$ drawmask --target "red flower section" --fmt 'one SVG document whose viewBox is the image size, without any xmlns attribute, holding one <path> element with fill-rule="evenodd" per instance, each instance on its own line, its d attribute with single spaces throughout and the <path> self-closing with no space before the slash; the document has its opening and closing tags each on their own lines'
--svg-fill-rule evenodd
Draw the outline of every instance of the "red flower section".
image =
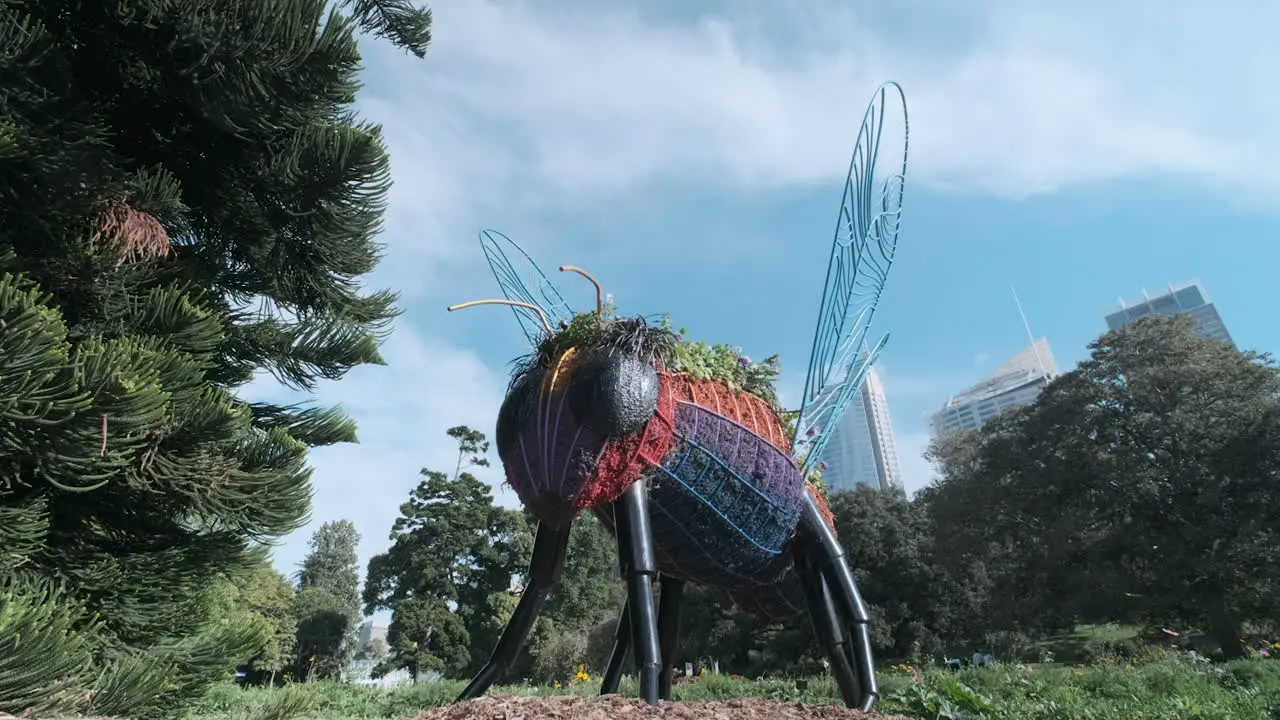
<svg viewBox="0 0 1280 720">
<path fill-rule="evenodd" d="M 781 418 L 765 400 L 749 393 L 732 389 L 720 380 L 694 380 L 686 373 L 663 375 L 669 378 L 676 400 L 689 402 L 705 407 L 742 425 L 764 438 L 788 455 L 792 452 L 790 440 L 787 436 Z"/>
<path fill-rule="evenodd" d="M 805 482 L 806 489 L 815 501 L 824 519 L 833 532 L 835 532 L 835 523 L 834 516 L 830 509 L 828 504 L 816 487 L 813 483 Z"/>
</svg>

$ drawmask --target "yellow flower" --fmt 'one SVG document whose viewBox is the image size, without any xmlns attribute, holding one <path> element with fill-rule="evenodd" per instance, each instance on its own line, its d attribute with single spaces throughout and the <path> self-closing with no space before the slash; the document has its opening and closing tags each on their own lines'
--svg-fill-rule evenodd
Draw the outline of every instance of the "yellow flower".
<svg viewBox="0 0 1280 720">
<path fill-rule="evenodd" d="M 559 682 L 555 682 L 553 686 L 556 689 L 561 689 L 561 685 Z"/>
<path fill-rule="evenodd" d="M 418 643 L 415 641 L 414 640 L 411 644 L 412 648 L 416 650 L 417 648 L 418 650 Z"/>
</svg>

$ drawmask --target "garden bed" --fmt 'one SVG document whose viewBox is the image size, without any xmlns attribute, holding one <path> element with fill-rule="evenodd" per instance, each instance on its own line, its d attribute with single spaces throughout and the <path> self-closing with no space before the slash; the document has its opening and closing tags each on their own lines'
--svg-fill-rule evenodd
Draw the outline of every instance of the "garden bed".
<svg viewBox="0 0 1280 720">
<path fill-rule="evenodd" d="M 533 696 L 490 696 L 421 713 L 413 720 L 537 720 L 542 718 L 560 720 L 637 720 L 641 718 L 664 718 L 668 720 L 861 720 L 865 718 L 878 718 L 882 720 L 909 720 L 901 716 L 867 714 L 834 705 L 812 705 L 763 699 L 747 699 L 720 701 L 686 701 L 650 706 L 637 699 L 614 695 L 587 698 L 568 696 L 537 697 Z"/>
</svg>

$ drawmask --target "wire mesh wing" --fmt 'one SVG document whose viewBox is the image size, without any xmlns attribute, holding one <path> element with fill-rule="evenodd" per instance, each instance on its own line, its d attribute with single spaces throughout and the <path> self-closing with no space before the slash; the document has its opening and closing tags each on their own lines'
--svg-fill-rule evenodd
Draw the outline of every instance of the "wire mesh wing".
<svg viewBox="0 0 1280 720">
<path fill-rule="evenodd" d="M 527 303 L 541 309 L 554 327 L 571 320 L 574 314 L 555 286 L 522 248 L 501 232 L 485 228 L 479 234 L 482 250 L 505 298 L 509 300 Z M 544 331 L 540 322 L 526 308 L 512 307 L 515 316 L 530 343 L 536 346 Z"/>
<path fill-rule="evenodd" d="M 806 476 L 820 462 L 826 444 L 887 341 L 888 334 L 867 350 L 867 335 L 896 250 L 906 169 L 908 129 L 905 97 L 898 83 L 888 82 L 880 86 L 866 110 L 850 164 L 835 233 L 794 443 L 796 448 L 805 447 L 803 470 Z M 886 132 L 896 128 L 886 126 L 886 116 L 901 107 L 902 154 L 900 167 L 893 156 L 887 173 L 877 177 L 876 165 Z"/>
</svg>

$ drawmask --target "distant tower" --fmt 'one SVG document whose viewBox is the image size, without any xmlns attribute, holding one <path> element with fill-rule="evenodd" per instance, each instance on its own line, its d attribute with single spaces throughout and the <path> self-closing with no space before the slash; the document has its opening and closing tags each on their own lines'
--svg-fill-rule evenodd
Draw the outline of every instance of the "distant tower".
<svg viewBox="0 0 1280 720">
<path fill-rule="evenodd" d="M 1122 299 L 1119 307 L 1106 315 L 1105 321 L 1110 330 L 1117 330 L 1139 318 L 1151 315 L 1171 316 L 1181 314 L 1189 315 L 1196 322 L 1195 333 L 1199 336 L 1220 341 L 1236 347 L 1215 306 L 1209 299 L 1206 291 L 1198 281 L 1192 281 L 1175 286 L 1170 284 L 1164 293 L 1152 296 L 1143 291 L 1143 297 L 1127 303 Z"/>
<path fill-rule="evenodd" d="M 361 645 L 365 645 L 376 639 L 386 642 L 388 627 L 385 622 L 372 620 L 368 620 L 360 626 L 358 633 L 358 641 Z"/>
<path fill-rule="evenodd" d="M 988 420 L 1009 407 L 1031 404 L 1046 385 L 1059 374 L 1048 341 L 1044 338 L 1037 340 L 1014 356 L 977 384 L 948 399 L 942 408 L 934 415 L 931 423 L 935 437 L 959 430 L 979 428 Z"/>
<path fill-rule="evenodd" d="M 874 368 L 868 371 L 862 387 L 850 406 L 824 451 L 823 460 L 826 464 L 823 477 L 828 490 L 833 492 L 853 489 L 860 484 L 883 490 L 891 488 L 902 491 L 902 484 L 889 409 L 883 386 Z"/>
<path fill-rule="evenodd" d="M 1014 302 L 1027 335 L 1029 345 L 981 381 L 947 400 L 942 409 L 934 414 L 931 423 L 934 436 L 938 437 L 955 431 L 979 428 L 987 421 L 1009 407 L 1032 404 L 1039 392 L 1060 374 L 1047 339 L 1036 339 L 1016 291 L 1011 288 Z"/>
</svg>

